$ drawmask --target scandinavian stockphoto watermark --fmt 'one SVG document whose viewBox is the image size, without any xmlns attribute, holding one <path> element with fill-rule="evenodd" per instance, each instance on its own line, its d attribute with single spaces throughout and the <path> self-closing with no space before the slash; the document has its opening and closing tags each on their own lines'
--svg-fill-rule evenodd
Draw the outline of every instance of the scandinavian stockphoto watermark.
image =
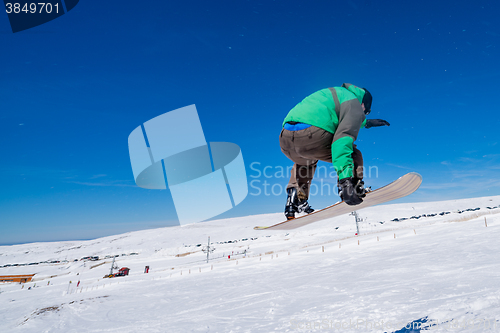
<svg viewBox="0 0 500 333">
<path fill-rule="evenodd" d="M 70 0 L 28 1 L 4 0 L 5 10 L 9 19 L 12 31 L 14 33 L 32 28 L 48 22 L 61 16 L 73 9 L 79 2 L 79 0 Z"/>
<path fill-rule="evenodd" d="M 227 142 L 211 142 L 207 143 L 195 105 L 191 105 L 162 114 L 144 123 L 133 130 L 128 139 L 129 154 L 135 181 L 138 186 L 147 189 L 165 189 L 169 188 L 172 197 L 179 221 L 181 225 L 199 222 L 213 217 L 233 208 L 244 200 L 248 193 L 248 187 L 246 173 L 242 154 L 238 145 Z"/>
<path fill-rule="evenodd" d="M 260 162 L 251 162 L 249 177 L 251 179 L 249 183 L 250 190 L 249 194 L 252 196 L 280 196 L 286 193 L 286 189 L 293 166 L 277 166 L 265 165 Z M 337 170 L 330 164 L 327 165 L 323 164 L 317 166 L 314 173 L 314 180 L 310 187 L 310 196 L 327 196 L 337 194 Z M 365 178 L 379 178 L 379 170 L 377 166 L 363 166 L 363 173 Z M 303 169 L 298 172 L 304 171 L 303 177 L 311 176 L 307 174 L 308 170 Z"/>
<path fill-rule="evenodd" d="M 406 322 L 394 320 L 374 320 L 358 318 L 352 319 L 340 320 L 325 318 L 316 320 L 301 320 L 291 319 L 289 323 L 290 327 L 293 331 L 308 331 L 312 330 L 319 331 L 350 331 L 348 332 L 357 331 L 363 332 L 372 331 L 382 331 L 405 330 L 405 332 L 419 332 L 422 330 L 428 331 L 437 330 L 447 332 L 469 330 L 473 329 L 478 330 L 486 330 L 495 332 L 500 331 L 500 325 L 496 319 L 480 319 L 458 320 L 454 319 L 448 320 L 443 320 L 423 318 L 412 322 Z"/>
</svg>

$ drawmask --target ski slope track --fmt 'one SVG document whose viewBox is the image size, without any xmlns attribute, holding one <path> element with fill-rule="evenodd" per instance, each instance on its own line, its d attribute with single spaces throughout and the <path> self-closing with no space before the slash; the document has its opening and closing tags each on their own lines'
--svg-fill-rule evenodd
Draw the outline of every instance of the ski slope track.
<svg viewBox="0 0 500 333">
<path fill-rule="evenodd" d="M 259 215 L 200 223 L 192 225 L 134 232 L 92 240 L 26 244 L 0 247 L 0 275 L 36 274 L 33 281 L 25 284 L 0 283 L 0 332 L 333 332 L 500 332 L 500 196 L 438 202 L 394 204 L 371 207 L 357 212 L 364 221 L 359 224 L 360 234 L 356 236 L 356 224 L 353 216 L 345 215 L 318 222 L 290 231 L 255 231 L 254 225 L 270 225 L 282 221 L 282 213 Z M 116 267 L 130 267 L 130 276 L 103 279 L 110 271 L 112 258 L 116 256 Z M 207 255 L 203 250 L 209 238 L 214 249 L 207 264 Z M 100 257 L 91 261 L 83 257 Z M 150 267 L 149 273 L 145 273 L 145 265 Z"/>
</svg>

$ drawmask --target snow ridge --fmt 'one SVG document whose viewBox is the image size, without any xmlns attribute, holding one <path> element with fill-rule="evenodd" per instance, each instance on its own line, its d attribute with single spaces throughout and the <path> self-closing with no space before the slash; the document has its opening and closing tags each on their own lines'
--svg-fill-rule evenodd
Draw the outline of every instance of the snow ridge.
<svg viewBox="0 0 500 333">
<path fill-rule="evenodd" d="M 34 282 L 24 284 L 0 284 L 0 332 L 249 332 L 311 332 L 334 331 L 357 332 L 417 332 L 424 330 L 467 332 L 500 331 L 500 292 L 498 288 L 500 264 L 496 257 L 500 250 L 500 196 L 470 199 L 439 202 L 387 205 L 368 208 L 358 212 L 363 219 L 359 236 L 355 235 L 356 228 L 353 216 L 337 217 L 288 232 L 253 231 L 253 226 L 281 220 L 281 213 L 213 221 L 190 226 L 141 231 L 80 242 L 37 243 L 0 247 L 0 275 L 36 273 Z M 130 276 L 108 279 L 103 278 L 110 270 L 112 256 L 117 254 L 116 266 L 131 268 Z M 207 264 L 203 247 L 209 236 L 216 249 Z M 99 261 L 71 260 L 99 255 Z M 4 266 L 8 263 L 38 263 L 38 265 Z M 437 211 L 449 214 L 429 216 Z M 144 273 L 144 266 L 150 266 L 150 273 Z M 411 216 L 403 220 L 395 216 Z"/>
</svg>

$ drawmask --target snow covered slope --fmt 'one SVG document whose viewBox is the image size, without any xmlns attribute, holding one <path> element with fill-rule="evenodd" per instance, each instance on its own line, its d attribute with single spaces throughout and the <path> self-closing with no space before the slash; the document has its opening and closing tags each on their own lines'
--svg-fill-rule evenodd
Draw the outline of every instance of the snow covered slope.
<svg viewBox="0 0 500 333">
<path fill-rule="evenodd" d="M 386 205 L 368 208 L 357 212 L 365 220 L 360 225 L 360 235 L 356 236 L 354 216 L 342 216 L 290 231 L 255 231 L 252 227 L 279 222 L 283 218 L 281 213 L 212 221 L 188 226 L 141 231 L 87 241 L 39 243 L 0 247 L 0 275 L 21 274 L 36 274 L 34 281 L 26 284 L 0 284 L 0 332 L 310 332 L 334 331 L 351 332 L 418 332 L 422 326 L 440 332 L 500 332 L 500 259 L 500 196 L 426 203 Z M 116 254 L 116 266 L 131 268 L 129 277 L 103 278 L 110 270 L 112 259 Z M 209 235 L 215 251 L 207 264 L 204 251 Z M 97 262 L 79 259 L 98 255 Z M 150 267 L 149 274 L 143 273 L 146 265 Z"/>
</svg>

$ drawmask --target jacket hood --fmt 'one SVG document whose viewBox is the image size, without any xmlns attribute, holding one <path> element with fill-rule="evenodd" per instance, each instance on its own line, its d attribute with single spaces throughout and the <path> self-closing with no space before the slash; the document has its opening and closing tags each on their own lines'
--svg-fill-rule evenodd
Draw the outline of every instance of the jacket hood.
<svg viewBox="0 0 500 333">
<path fill-rule="evenodd" d="M 343 82 L 342 87 L 345 88 L 354 94 L 357 98 L 360 104 L 361 104 L 365 95 L 365 90 L 354 85 L 349 83 L 344 83 Z"/>
</svg>

